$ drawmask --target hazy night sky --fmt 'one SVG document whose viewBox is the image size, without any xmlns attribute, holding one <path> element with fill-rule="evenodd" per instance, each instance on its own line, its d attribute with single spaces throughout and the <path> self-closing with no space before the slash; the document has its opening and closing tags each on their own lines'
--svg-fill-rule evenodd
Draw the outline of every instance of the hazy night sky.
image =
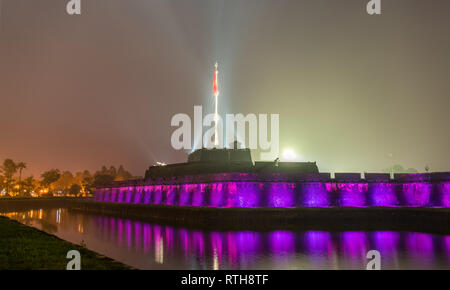
<svg viewBox="0 0 450 290">
<path fill-rule="evenodd" d="M 45 169 L 54 168 L 65 170 L 97 169 L 102 165 L 123 165 L 137 175 L 143 175 L 145 168 L 156 161 L 179 162 L 186 160 L 186 152 L 173 150 L 170 144 L 172 116 L 177 113 L 193 113 L 193 105 L 204 105 L 205 109 L 212 109 L 211 83 L 213 63 L 217 60 L 221 63 L 221 113 L 280 113 L 280 149 L 292 148 L 306 161 L 317 161 L 320 171 L 379 171 L 396 163 L 423 171 L 426 164 L 434 171 L 450 171 L 450 0 L 382 0 L 383 16 L 369 16 L 364 9 L 368 0 L 291 0 L 158 0 L 82 0 L 82 16 L 68 16 L 65 11 L 66 0 L 1 0 L 0 46 L 0 160 L 8 157 L 28 163 L 29 169 L 23 173 L 37 175 Z"/>
</svg>

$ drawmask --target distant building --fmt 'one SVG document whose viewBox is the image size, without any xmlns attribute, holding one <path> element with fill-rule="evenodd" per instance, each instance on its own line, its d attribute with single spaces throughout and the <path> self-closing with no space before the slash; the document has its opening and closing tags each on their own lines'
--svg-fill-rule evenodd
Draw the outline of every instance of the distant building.
<svg viewBox="0 0 450 290">
<path fill-rule="evenodd" d="M 318 173 L 319 171 L 316 162 L 279 162 L 278 160 L 265 162 L 257 162 L 253 163 L 250 148 L 238 149 L 238 144 L 236 141 L 232 149 L 199 149 L 189 155 L 186 163 L 171 164 L 164 166 L 152 166 L 146 171 L 145 178 L 156 178 L 176 176 L 217 173 L 238 172 L 259 173 Z"/>
</svg>

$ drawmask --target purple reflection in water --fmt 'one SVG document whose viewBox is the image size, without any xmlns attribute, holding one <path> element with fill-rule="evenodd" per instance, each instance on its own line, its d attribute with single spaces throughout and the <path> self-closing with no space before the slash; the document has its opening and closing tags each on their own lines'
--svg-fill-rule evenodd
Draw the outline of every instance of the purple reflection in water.
<svg viewBox="0 0 450 290">
<path fill-rule="evenodd" d="M 304 234 L 304 241 L 303 239 L 305 249 L 311 253 L 314 254 L 322 254 L 326 253 L 327 257 L 331 255 L 333 250 L 332 243 L 331 235 L 329 232 L 317 231 L 309 231 Z"/>
<path fill-rule="evenodd" d="M 444 248 L 443 246 L 444 251 L 447 255 L 449 262 L 450 260 L 450 236 L 445 236 L 443 239 Z"/>
<path fill-rule="evenodd" d="M 222 233 L 214 232 L 210 234 L 212 251 L 213 265 L 213 269 L 219 269 L 219 265 L 222 265 L 223 257 L 223 250 L 224 252 L 223 245 L 223 240 Z"/>
<path fill-rule="evenodd" d="M 14 214 L 9 217 L 23 221 L 75 243 L 85 240 L 89 249 L 142 269 L 300 269 L 364 269 L 367 262 L 366 255 L 369 250 L 378 250 L 382 258 L 382 269 L 450 269 L 450 236 L 443 236 L 410 232 L 377 231 L 371 232 L 281 231 L 262 232 L 248 231 L 224 232 L 213 232 L 185 229 L 105 216 L 86 215 L 62 210 L 60 223 L 56 223 L 54 210 L 44 210 L 43 220 L 28 212 Z"/>
<path fill-rule="evenodd" d="M 143 248 L 144 254 L 146 254 L 150 251 L 152 242 L 152 226 L 149 224 L 144 224 L 143 227 Z"/>
<path fill-rule="evenodd" d="M 410 252 L 421 253 L 425 254 L 422 256 L 430 257 L 431 254 L 432 256 L 433 250 L 433 241 L 431 235 L 426 234 L 422 233 L 408 233 L 406 236 L 406 247 L 407 247 L 412 251 Z"/>
<path fill-rule="evenodd" d="M 118 237 L 118 242 L 121 247 L 123 243 L 123 237 L 124 229 L 123 231 L 124 225 L 124 221 L 122 219 L 118 219 L 118 227 L 117 231 Z"/>
<path fill-rule="evenodd" d="M 269 234 L 269 239 L 272 252 L 279 254 L 291 254 L 295 252 L 295 237 L 293 232 L 285 231 L 275 231 Z"/>
<path fill-rule="evenodd" d="M 320 231 L 308 231 L 303 234 L 303 238 L 298 242 L 302 248 L 302 253 L 307 253 L 309 262 L 312 268 L 320 269 L 324 263 L 333 259 L 334 250 L 332 234 L 328 232 Z"/>
<path fill-rule="evenodd" d="M 165 249 L 170 252 L 171 251 L 172 251 L 174 246 L 175 240 L 175 235 L 174 228 L 172 227 L 166 226 L 165 229 L 164 242 L 165 240 Z"/>
<path fill-rule="evenodd" d="M 235 269 L 237 264 L 238 264 L 238 246 L 235 240 L 235 233 L 234 233 L 229 232 L 224 234 L 224 236 L 225 242 L 227 246 L 226 248 L 228 257 L 228 262 L 230 266 L 234 269 Z"/>
<path fill-rule="evenodd" d="M 114 241 L 117 237 L 116 229 L 117 231 L 116 224 L 116 219 L 112 217 L 110 217 L 109 219 L 108 217 L 109 225 L 109 237 L 108 235 L 109 240 Z"/>
<path fill-rule="evenodd" d="M 129 250 L 131 250 L 132 244 L 132 224 L 130 220 L 125 220 L 125 233 L 127 248 Z"/>
<path fill-rule="evenodd" d="M 180 229 L 178 232 L 178 238 L 180 242 L 182 252 L 183 252 L 186 259 L 188 256 L 190 245 L 190 238 L 188 230 L 184 229 Z"/>
<path fill-rule="evenodd" d="M 396 232 L 381 231 L 379 232 L 374 232 L 372 236 L 373 236 L 373 242 L 375 246 L 376 249 L 381 253 L 383 253 L 383 257 L 388 257 L 394 259 L 395 259 L 395 255 L 399 246 L 400 240 L 400 234 Z"/>
<path fill-rule="evenodd" d="M 365 256 L 368 251 L 368 245 L 367 234 L 364 232 L 345 232 L 341 234 L 342 242 L 344 246 L 344 254 L 350 257 L 352 261 L 361 261 Z"/>
<path fill-rule="evenodd" d="M 200 259 L 202 259 L 205 253 L 205 243 L 204 234 L 203 232 L 195 231 L 192 233 L 193 237 L 193 249 L 192 249 Z"/>
<path fill-rule="evenodd" d="M 134 221 L 134 237 L 135 247 L 136 249 L 140 249 L 141 248 L 142 238 L 142 226 L 141 222 L 138 221 Z"/>
</svg>

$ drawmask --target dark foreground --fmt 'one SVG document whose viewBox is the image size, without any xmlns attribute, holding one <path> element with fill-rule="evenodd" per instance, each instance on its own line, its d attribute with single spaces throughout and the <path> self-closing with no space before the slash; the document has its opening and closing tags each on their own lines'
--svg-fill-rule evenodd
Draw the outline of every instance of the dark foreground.
<svg viewBox="0 0 450 290">
<path fill-rule="evenodd" d="M 11 220 L 5 217 L 0 217 L 0 231 L 1 235 L 0 244 L 0 270 L 65 270 L 69 259 L 65 258 L 69 250 L 78 250 L 81 255 L 81 270 L 121 270 L 130 269 L 130 267 L 105 257 L 99 255 L 83 247 L 62 240 L 57 237 L 31 227 L 26 226 L 16 221 Z"/>
</svg>

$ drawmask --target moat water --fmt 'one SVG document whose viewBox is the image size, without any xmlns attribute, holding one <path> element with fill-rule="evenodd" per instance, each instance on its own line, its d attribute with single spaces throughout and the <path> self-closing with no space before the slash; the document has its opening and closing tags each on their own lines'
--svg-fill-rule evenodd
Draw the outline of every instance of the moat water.
<svg viewBox="0 0 450 290">
<path fill-rule="evenodd" d="M 307 269 L 365 269 L 369 260 L 366 256 L 371 249 L 381 252 L 381 269 L 450 269 L 450 236 L 436 235 L 424 233 L 383 231 L 367 232 L 356 231 L 340 232 L 314 231 L 234 231 L 230 232 L 194 230 L 113 217 L 76 212 L 65 209 L 43 209 L 18 212 L 10 212 L 1 214 L 76 244 L 84 243 L 89 249 L 139 269 Z"/>
</svg>

